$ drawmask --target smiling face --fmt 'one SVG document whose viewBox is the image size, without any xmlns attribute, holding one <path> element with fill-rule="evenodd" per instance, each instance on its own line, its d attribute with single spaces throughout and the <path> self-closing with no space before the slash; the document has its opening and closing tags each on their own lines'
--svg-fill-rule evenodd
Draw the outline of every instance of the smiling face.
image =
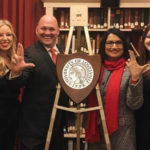
<svg viewBox="0 0 150 150">
<path fill-rule="evenodd" d="M 52 16 L 44 15 L 46 16 L 43 16 L 40 20 L 36 29 L 36 34 L 40 42 L 45 46 L 50 48 L 54 46 L 56 44 L 56 40 L 59 34 L 59 29 L 58 24 L 56 18 L 55 18 Z"/>
<path fill-rule="evenodd" d="M 150 29 L 149 32 L 148 32 L 146 37 L 144 41 L 144 44 L 147 50 L 150 52 Z"/>
<path fill-rule="evenodd" d="M 107 59 L 110 61 L 115 61 L 121 58 L 123 54 L 124 50 L 123 49 L 123 45 L 122 41 L 117 35 L 110 33 L 107 38 L 106 41 L 105 48 L 105 52 L 107 56 Z"/>
<path fill-rule="evenodd" d="M 3 26 L 0 26 L 0 50 L 5 51 L 7 51 L 12 47 L 13 43 L 13 35 L 11 29 L 10 30 L 9 26 L 5 25 L 1 25 Z"/>
</svg>

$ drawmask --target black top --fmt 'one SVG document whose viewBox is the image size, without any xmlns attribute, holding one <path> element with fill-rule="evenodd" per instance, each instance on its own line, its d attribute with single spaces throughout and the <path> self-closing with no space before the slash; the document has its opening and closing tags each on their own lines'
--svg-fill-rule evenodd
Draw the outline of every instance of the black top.
<svg viewBox="0 0 150 150">
<path fill-rule="evenodd" d="M 0 78 L 0 118 L 3 117 L 1 118 L 6 117 L 11 117 L 9 116 L 12 112 L 12 111 L 16 109 L 17 108 L 18 108 L 19 103 L 18 99 L 19 91 L 19 87 L 18 89 L 15 85 L 11 85 L 7 79 L 6 78 L 7 75 L 4 75 L 6 76 Z"/>
<path fill-rule="evenodd" d="M 6 76 L 0 78 L 0 149 L 2 149 L 9 150 L 14 148 L 15 138 L 16 140 L 16 135 L 18 128 L 19 110 L 20 107 L 18 99 L 19 92 L 19 88 L 18 88 L 14 85 L 10 85 L 9 79 L 8 81 L 6 78 Z"/>
<path fill-rule="evenodd" d="M 135 115 L 136 119 L 136 130 L 137 150 L 143 150 L 147 149 L 148 145 L 149 147 L 150 139 L 149 137 L 150 133 L 150 78 L 145 78 L 144 76 L 143 83 L 143 92 L 144 102 L 142 107 L 137 111 L 136 111 Z"/>
</svg>

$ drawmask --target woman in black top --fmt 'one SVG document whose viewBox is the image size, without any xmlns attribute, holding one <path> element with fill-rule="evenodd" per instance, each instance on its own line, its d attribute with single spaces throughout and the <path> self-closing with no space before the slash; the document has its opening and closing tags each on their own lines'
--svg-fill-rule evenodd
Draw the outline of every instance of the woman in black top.
<svg viewBox="0 0 150 150">
<path fill-rule="evenodd" d="M 136 112 L 136 128 L 137 146 L 137 150 L 144 150 L 149 149 L 150 137 L 149 138 L 150 134 L 150 68 L 148 68 L 144 71 L 143 76 L 143 89 L 144 103 L 142 107 Z M 148 26 L 143 33 L 142 46 L 140 58 L 140 62 L 142 65 L 145 64 L 149 64 L 150 62 L 150 26 Z"/>
<path fill-rule="evenodd" d="M 14 32 L 13 28 L 10 22 L 6 20 L 0 20 L 0 123 L 0 150 L 13 150 L 16 136 L 16 133 L 18 125 L 19 103 L 18 99 L 19 89 L 13 85 L 10 85 L 6 77 L 9 72 L 9 70 L 11 67 L 10 62 L 13 61 L 12 56 L 14 56 L 16 52 L 16 36 Z"/>
</svg>

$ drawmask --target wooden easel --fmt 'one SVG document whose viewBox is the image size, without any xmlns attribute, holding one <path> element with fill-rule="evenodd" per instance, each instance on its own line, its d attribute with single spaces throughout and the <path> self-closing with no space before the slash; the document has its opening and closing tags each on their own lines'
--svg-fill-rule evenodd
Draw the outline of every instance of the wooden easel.
<svg viewBox="0 0 150 150">
<path fill-rule="evenodd" d="M 80 114 L 86 112 L 90 111 L 99 110 L 100 115 L 102 123 L 105 140 L 106 145 L 107 149 L 107 150 L 111 150 L 111 148 L 108 131 L 107 128 L 105 118 L 104 111 L 101 98 L 100 91 L 100 87 L 98 83 L 97 84 L 95 88 L 96 88 L 96 93 L 98 101 L 98 105 L 97 107 L 87 108 L 82 108 L 81 110 L 79 105 L 77 105 L 77 108 L 71 108 L 60 106 L 58 105 L 58 101 L 59 99 L 61 86 L 58 82 L 57 89 L 54 104 L 50 121 L 49 129 L 47 135 L 46 143 L 45 146 L 45 150 L 49 150 L 49 147 L 51 140 L 53 128 L 54 123 L 57 110 L 58 109 L 75 113 L 77 113 L 77 150 L 80 150 Z M 94 53 L 92 51 L 90 39 L 89 35 L 88 28 L 87 26 L 83 26 L 84 28 L 85 35 L 88 49 L 89 55 L 94 55 Z M 69 50 L 72 37 L 74 29 L 74 26 L 71 26 L 69 32 L 68 40 L 67 43 L 65 51 L 65 53 L 63 54 L 67 55 L 69 54 Z"/>
</svg>

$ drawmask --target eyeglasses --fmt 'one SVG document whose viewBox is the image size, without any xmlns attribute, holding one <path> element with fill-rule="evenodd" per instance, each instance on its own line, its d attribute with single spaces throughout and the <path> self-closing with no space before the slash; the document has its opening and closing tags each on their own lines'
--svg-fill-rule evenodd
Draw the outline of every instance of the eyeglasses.
<svg viewBox="0 0 150 150">
<path fill-rule="evenodd" d="M 146 38 L 150 39 L 150 35 L 147 35 Z"/>
<path fill-rule="evenodd" d="M 122 46 L 123 42 L 122 44 L 122 41 L 114 41 L 116 42 L 112 41 L 106 41 L 106 45 L 109 47 L 112 47 L 114 44 L 118 47 Z"/>
</svg>

